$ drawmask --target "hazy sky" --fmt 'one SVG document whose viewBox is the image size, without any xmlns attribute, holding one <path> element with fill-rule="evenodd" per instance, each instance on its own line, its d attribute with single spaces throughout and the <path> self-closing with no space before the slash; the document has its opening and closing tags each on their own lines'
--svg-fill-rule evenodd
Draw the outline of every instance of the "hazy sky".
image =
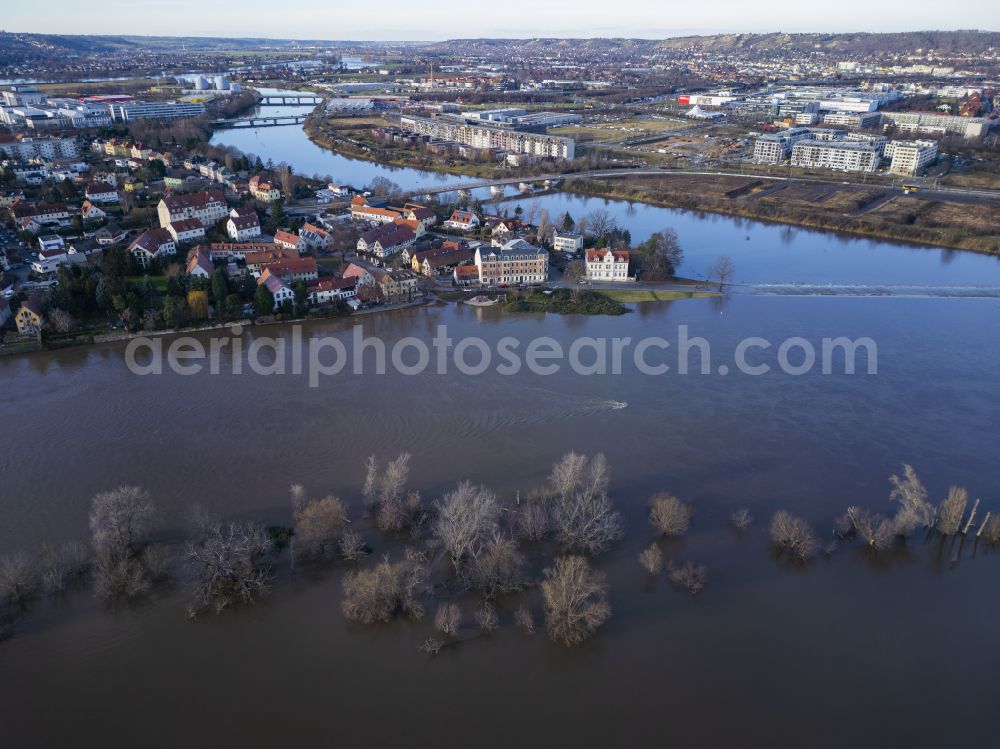
<svg viewBox="0 0 1000 749">
<path fill-rule="evenodd" d="M 696 33 L 783 31 L 899 31 L 933 29 L 1000 29 L 1000 4 L 974 0 L 952 0 L 946 3 L 852 0 L 801 5 L 776 0 L 720 0 L 672 4 L 661 0 L 506 0 L 500 3 L 385 0 L 362 2 L 355 0 L 248 0 L 224 2 L 217 0 L 108 0 L 89 6 L 76 0 L 48 0 L 38 4 L 25 0 L 4 0 L 0 25 L 4 30 L 74 34 L 124 34 L 335 39 L 419 40 L 475 37 L 624 36 L 658 38 Z"/>
</svg>

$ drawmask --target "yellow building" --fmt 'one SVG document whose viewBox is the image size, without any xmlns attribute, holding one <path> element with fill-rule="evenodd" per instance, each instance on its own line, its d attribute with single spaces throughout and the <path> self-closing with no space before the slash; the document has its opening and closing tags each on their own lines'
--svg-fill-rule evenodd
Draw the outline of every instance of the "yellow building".
<svg viewBox="0 0 1000 749">
<path fill-rule="evenodd" d="M 15 316 L 15 320 L 19 333 L 30 333 L 39 334 L 44 323 L 41 307 L 37 300 L 30 299 L 21 304 L 20 308 Z"/>
</svg>

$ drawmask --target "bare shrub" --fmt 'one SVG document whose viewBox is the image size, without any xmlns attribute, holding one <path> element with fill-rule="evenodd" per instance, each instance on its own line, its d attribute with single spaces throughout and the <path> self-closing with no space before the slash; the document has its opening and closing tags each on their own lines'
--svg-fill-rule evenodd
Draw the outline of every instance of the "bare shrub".
<svg viewBox="0 0 1000 749">
<path fill-rule="evenodd" d="M 877 514 L 853 506 L 848 508 L 845 517 L 849 526 L 849 533 L 840 535 L 855 535 L 873 550 L 880 551 L 887 549 L 891 546 L 896 535 L 896 525 L 894 521 Z"/>
<path fill-rule="evenodd" d="M 571 452 L 556 463 L 550 478 L 555 494 L 553 503 L 552 516 L 558 539 L 564 549 L 589 554 L 599 554 L 623 536 L 622 516 L 615 510 L 607 492 L 609 481 L 609 471 L 604 454 L 598 454 L 592 459 Z"/>
<path fill-rule="evenodd" d="M 53 594 L 61 592 L 71 587 L 80 581 L 85 575 L 90 565 L 90 560 L 87 546 L 78 542 L 69 542 L 57 548 L 49 544 L 43 545 L 40 557 L 40 581 L 43 592 L 47 594 Z"/>
<path fill-rule="evenodd" d="M 348 573 L 343 580 L 344 597 L 342 611 L 347 619 L 366 624 L 388 621 L 398 613 L 405 613 L 419 620 L 425 611 L 418 599 L 426 578 L 425 561 L 421 555 L 408 550 L 404 559 L 398 562 L 391 562 L 387 556 L 372 567 Z"/>
<path fill-rule="evenodd" d="M 525 586 L 526 580 L 524 572 L 525 560 L 512 536 L 495 529 L 490 536 L 474 547 L 460 573 L 460 579 L 471 589 L 479 591 L 489 598 L 519 590 Z"/>
<path fill-rule="evenodd" d="M 958 532 L 963 518 L 968 501 L 968 493 L 966 489 L 952 485 L 949 490 L 947 497 L 942 501 L 938 508 L 936 526 L 937 530 L 943 535 L 951 535 Z"/>
<path fill-rule="evenodd" d="M 671 564 L 668 568 L 668 578 L 673 585 L 684 589 L 694 595 L 704 588 L 707 581 L 707 568 L 703 565 L 696 564 L 691 562 L 687 562 L 677 567 Z"/>
<path fill-rule="evenodd" d="M 160 544 L 145 547 L 139 556 L 146 575 L 151 582 L 162 582 L 168 579 L 172 555 L 168 547 Z"/>
<path fill-rule="evenodd" d="M 418 648 L 419 651 L 432 656 L 438 655 L 443 647 L 443 643 L 436 638 L 430 637 L 425 640 Z"/>
<path fill-rule="evenodd" d="M 730 516 L 730 523 L 738 530 L 744 530 L 752 524 L 753 520 L 753 516 L 748 509 L 743 508 L 733 512 Z"/>
<path fill-rule="evenodd" d="M 409 476 L 410 453 L 402 453 L 386 465 L 384 469 L 380 469 L 376 457 L 371 455 L 365 464 L 366 475 L 362 492 L 368 512 L 376 519 L 376 523 L 382 531 L 391 532 L 402 530 L 407 524 L 407 503 L 404 499 L 405 485 Z"/>
<path fill-rule="evenodd" d="M 144 568 L 138 557 L 126 551 L 110 549 L 102 549 L 97 552 L 94 573 L 95 591 L 99 597 L 110 599 L 119 598 L 133 598 L 146 592 L 151 585 Z"/>
<path fill-rule="evenodd" d="M 649 518 L 652 525 L 661 536 L 674 537 L 684 535 L 689 528 L 693 513 L 693 509 L 691 505 L 666 492 L 662 492 L 653 496 L 650 501 L 650 511 Z"/>
<path fill-rule="evenodd" d="M 541 501 L 527 500 L 518 510 L 514 516 L 514 526 L 518 537 L 526 541 L 533 542 L 541 541 L 548 535 L 550 528 L 550 520 L 547 508 Z"/>
<path fill-rule="evenodd" d="M 301 511 L 305 506 L 308 500 L 306 491 L 303 485 L 299 484 L 292 484 L 289 491 L 290 499 L 294 513 Z"/>
<path fill-rule="evenodd" d="M 191 570 L 191 590 L 195 611 L 211 606 L 217 613 L 229 606 L 253 602 L 268 592 L 270 577 L 270 555 L 273 545 L 264 528 L 256 522 L 216 524 L 204 538 L 188 544 L 186 557 Z"/>
<path fill-rule="evenodd" d="M 455 637 L 462 626 L 462 614 L 461 609 L 456 603 L 450 602 L 443 602 L 438 607 L 435 616 L 435 627 L 443 634 L 449 637 Z"/>
<path fill-rule="evenodd" d="M 926 527 L 931 524 L 934 513 L 934 509 L 927 500 L 928 494 L 912 466 L 905 463 L 903 476 L 894 475 L 889 478 L 893 488 L 889 498 L 899 504 L 894 520 L 896 533 L 903 536 L 908 536 L 916 527 Z"/>
<path fill-rule="evenodd" d="M 12 606 L 19 606 L 31 599 L 36 594 L 38 587 L 38 575 L 36 566 L 31 558 L 23 552 L 15 552 L 0 559 L 0 603 L 5 603 Z"/>
<path fill-rule="evenodd" d="M 432 531 L 450 557 L 456 572 L 460 572 L 464 562 L 498 526 L 500 511 L 495 495 L 485 487 L 464 481 L 435 504 L 436 515 Z"/>
<path fill-rule="evenodd" d="M 491 634 L 499 625 L 499 618 L 495 608 L 492 602 L 488 600 L 484 600 L 482 606 L 476 611 L 475 618 L 480 631 L 484 634 Z"/>
<path fill-rule="evenodd" d="M 376 513 L 376 524 L 383 533 L 397 533 L 407 529 L 413 532 L 423 527 L 427 518 L 420 493 L 416 491 L 410 491 L 404 496 L 389 499 L 379 504 Z"/>
<path fill-rule="evenodd" d="M 534 617 L 531 611 L 526 605 L 522 604 L 515 613 L 515 623 L 525 632 L 529 634 L 533 634 L 535 630 L 535 626 Z"/>
<path fill-rule="evenodd" d="M 331 495 L 322 499 L 309 502 L 302 501 L 297 504 L 298 508 L 294 514 L 294 549 L 296 557 L 306 560 L 329 560 L 336 556 L 338 549 L 338 540 L 341 536 L 344 526 L 348 523 L 347 512 L 343 502 L 337 497 Z"/>
<path fill-rule="evenodd" d="M 356 562 L 367 554 L 367 548 L 362 536 L 353 530 L 349 530 L 344 533 L 339 542 L 339 552 L 341 557 L 345 560 L 351 562 Z"/>
<path fill-rule="evenodd" d="M 640 553 L 639 557 L 639 561 L 643 568 L 651 575 L 657 575 L 662 571 L 663 565 L 663 554 L 660 548 L 655 544 L 651 544 Z"/>
<path fill-rule="evenodd" d="M 610 608 L 607 598 L 607 587 L 604 575 L 592 569 L 585 557 L 572 555 L 556 558 L 553 567 L 544 570 L 544 579 L 541 584 L 544 601 L 546 628 L 551 638 L 556 642 L 569 646 L 578 644 L 591 637 L 610 616 Z"/>
<path fill-rule="evenodd" d="M 786 511 L 780 510 L 773 516 L 770 527 L 770 537 L 773 543 L 780 553 L 787 553 L 791 558 L 801 561 L 806 561 L 814 556 L 819 545 L 812 529 L 806 521 L 792 515 Z"/>
</svg>

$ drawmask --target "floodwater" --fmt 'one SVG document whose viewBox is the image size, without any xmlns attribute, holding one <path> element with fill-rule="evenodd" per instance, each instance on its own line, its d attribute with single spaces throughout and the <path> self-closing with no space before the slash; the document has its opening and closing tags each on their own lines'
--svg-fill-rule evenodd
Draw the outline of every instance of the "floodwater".
<svg viewBox="0 0 1000 749">
<path fill-rule="evenodd" d="M 5 416 L 0 489 L 0 552 L 86 535 L 89 497 L 123 481 L 148 486 L 161 508 L 162 537 L 176 540 L 188 506 L 197 500 L 224 516 L 289 524 L 287 485 L 302 482 L 316 497 L 333 491 L 347 500 L 356 519 L 365 456 L 412 452 L 412 483 L 431 501 L 464 477 L 487 483 L 507 502 L 545 477 L 551 463 L 567 450 L 607 454 L 612 470 L 611 492 L 626 518 L 627 536 L 596 563 L 608 576 L 613 617 L 591 642 L 571 651 L 514 629 L 515 600 L 500 604 L 501 629 L 429 658 L 416 649 L 434 630 L 429 620 L 366 628 L 346 622 L 339 611 L 341 570 L 290 573 L 282 564 L 271 596 L 257 606 L 187 621 L 183 588 L 161 590 L 142 604 L 107 607 L 84 591 L 35 604 L 0 648 L 0 746 L 13 747 L 88 745 L 165 747 L 222 745 L 517 746 L 950 746 L 956 738 L 989 746 L 1000 727 L 995 697 L 998 555 L 967 542 L 955 564 L 952 547 L 917 537 L 906 548 L 874 560 L 850 545 L 799 569 L 772 559 L 765 533 L 775 508 L 788 508 L 812 522 L 825 543 L 835 517 L 852 503 L 889 513 L 887 478 L 905 461 L 915 464 L 937 502 L 955 482 L 1000 512 L 1000 406 L 995 393 L 1000 360 L 1000 301 L 927 298 L 816 298 L 741 294 L 724 301 L 706 299 L 644 306 L 623 317 L 504 316 L 494 309 L 437 306 L 305 326 L 306 339 L 338 335 L 349 348 L 351 324 L 391 345 L 409 335 L 430 339 L 441 324 L 455 340 L 475 334 L 494 347 L 501 337 L 550 336 L 565 345 L 578 337 L 659 336 L 676 342 L 680 325 L 711 343 L 711 374 L 645 376 L 627 365 L 620 376 L 534 375 L 340 374 L 311 389 L 305 376 L 222 375 L 136 377 L 125 369 L 122 344 L 0 360 L 0 410 Z M 764 336 L 775 344 L 757 360 L 775 364 L 774 348 L 788 336 L 820 337 L 871 336 L 878 344 L 878 375 L 717 374 L 745 336 Z M 647 580 L 635 557 L 653 539 L 645 519 L 648 496 L 664 488 L 696 503 L 696 517 L 687 538 L 665 547 L 669 557 L 708 565 L 709 585 L 696 597 Z M 727 527 L 728 514 L 748 506 L 757 520 L 742 538 Z M 388 544 L 363 521 L 359 527 L 380 555 Z M 244 334 L 285 336 L 290 329 L 276 326 Z M 525 596 L 541 619 L 536 591 Z"/>
<path fill-rule="evenodd" d="M 310 177 L 330 178 L 334 183 L 350 185 L 360 189 L 368 185 L 377 175 L 391 180 L 407 190 L 418 188 L 454 184 L 462 180 L 457 176 L 402 167 L 394 167 L 363 160 L 349 158 L 332 152 L 313 143 L 299 125 L 256 128 L 239 128 L 215 131 L 210 143 L 235 147 L 245 154 L 258 156 L 265 162 L 270 159 L 277 163 L 288 163 L 297 174 Z M 311 113 L 313 106 L 267 106 L 257 108 L 254 114 L 275 117 Z M 262 95 L 299 95 L 300 92 L 266 88 L 258 88 Z"/>
</svg>

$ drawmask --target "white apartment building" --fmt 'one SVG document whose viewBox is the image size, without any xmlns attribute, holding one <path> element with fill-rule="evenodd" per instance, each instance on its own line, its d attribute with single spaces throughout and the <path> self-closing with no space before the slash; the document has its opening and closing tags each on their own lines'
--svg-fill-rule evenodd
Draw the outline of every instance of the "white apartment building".
<svg viewBox="0 0 1000 749">
<path fill-rule="evenodd" d="M 79 159 L 79 150 L 76 138 L 22 138 L 11 142 L 0 142 L 0 152 L 6 152 L 11 159 L 26 162 L 34 158 L 43 159 L 47 161 L 57 159 Z"/>
<path fill-rule="evenodd" d="M 777 133 L 762 135 L 755 140 L 753 160 L 758 163 L 764 163 L 775 164 L 779 163 L 788 157 L 795 143 L 803 139 L 811 137 L 810 131 L 806 128 L 791 128 Z"/>
<path fill-rule="evenodd" d="M 880 160 L 877 148 L 868 144 L 842 141 L 824 142 L 812 140 L 799 140 L 792 148 L 791 165 L 814 168 L 824 168 L 850 172 L 875 172 L 878 168 Z"/>
<path fill-rule="evenodd" d="M 629 250 L 614 250 L 608 248 L 604 249 L 591 249 L 586 252 L 586 276 L 589 281 L 612 281 L 617 282 L 633 280 L 628 276 L 629 262 Z"/>
<path fill-rule="evenodd" d="M 206 226 L 210 226 L 226 217 L 229 209 L 222 193 L 216 190 L 208 190 L 203 192 L 180 195 L 171 195 L 163 198 L 158 205 L 158 216 L 161 227 L 165 227 L 171 223 L 182 219 L 197 218 Z"/>
<path fill-rule="evenodd" d="M 570 138 L 525 132 L 512 129 L 469 124 L 463 121 L 440 118 L 428 118 L 405 116 L 400 119 L 400 126 L 404 130 L 481 149 L 496 149 L 537 156 L 566 160 L 572 160 L 575 155 L 575 142 Z"/>
<path fill-rule="evenodd" d="M 987 134 L 991 126 L 991 121 L 984 118 L 973 118 L 926 112 L 882 112 L 882 124 L 892 124 L 901 132 L 950 133 L 958 134 L 968 139 L 982 138 Z"/>
<path fill-rule="evenodd" d="M 823 115 L 823 123 L 829 125 L 834 125 L 855 128 L 877 127 L 881 122 L 883 116 L 879 111 L 873 112 L 854 113 L 848 112 L 833 112 Z"/>
<path fill-rule="evenodd" d="M 133 101 L 109 106 L 115 122 L 128 122 L 140 119 L 174 120 L 200 116 L 206 112 L 204 103 L 198 102 L 151 102 Z"/>
<path fill-rule="evenodd" d="M 555 251 L 573 253 L 583 249 L 584 241 L 582 235 L 570 232 L 555 231 L 553 235 L 553 247 Z"/>
<path fill-rule="evenodd" d="M 938 153 L 938 145 L 936 141 L 930 140 L 920 140 L 916 141 L 892 141 L 885 146 L 884 157 L 890 160 L 889 173 L 910 176 L 920 175 L 928 166 L 936 161 Z"/>
</svg>

